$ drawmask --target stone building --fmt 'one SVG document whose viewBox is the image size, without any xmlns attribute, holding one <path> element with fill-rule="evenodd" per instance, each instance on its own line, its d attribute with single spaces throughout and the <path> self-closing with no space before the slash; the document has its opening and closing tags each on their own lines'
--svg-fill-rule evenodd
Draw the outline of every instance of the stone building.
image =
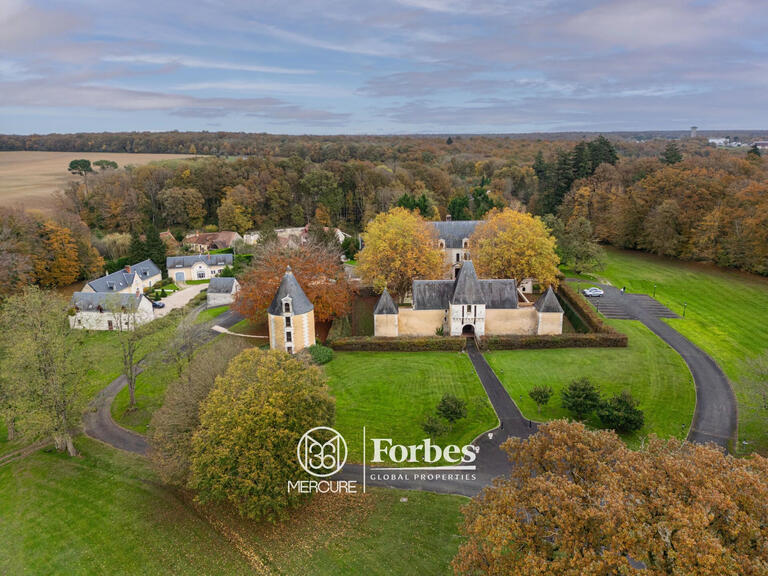
<svg viewBox="0 0 768 576">
<path fill-rule="evenodd" d="M 234 302 L 236 296 L 240 289 L 240 284 L 234 277 L 213 277 L 210 281 L 207 291 L 207 308 L 228 305 Z"/>
<path fill-rule="evenodd" d="M 267 311 L 270 348 L 282 350 L 292 354 L 312 345 L 315 343 L 315 329 L 313 305 L 307 297 L 293 274 L 289 265 L 282 279 L 279 287 Z"/>
<path fill-rule="evenodd" d="M 168 276 L 176 282 L 182 282 L 192 280 L 198 280 L 209 279 L 219 275 L 222 270 L 227 266 L 232 266 L 234 258 L 232 254 L 200 254 L 202 255 L 182 256 L 171 256 L 166 258 L 166 267 L 168 272 Z"/>
<path fill-rule="evenodd" d="M 479 336 L 561 334 L 562 330 L 563 311 L 551 286 L 539 299 L 535 305 L 518 298 L 518 288 L 515 279 L 478 279 L 472 260 L 463 261 L 454 280 L 414 280 L 412 287 L 413 301 L 412 307 L 397 307 L 388 292 L 384 291 L 374 310 L 374 335 L 384 337 L 409 336 L 430 336 L 441 334 L 448 336 L 475 335 Z"/>
<path fill-rule="evenodd" d="M 75 292 L 72 297 L 71 304 L 72 308 L 69 318 L 70 327 L 74 329 L 99 330 L 117 330 L 121 328 L 130 330 L 152 321 L 154 317 L 152 304 L 145 296 L 128 292 L 113 293 L 103 292 Z"/>
</svg>

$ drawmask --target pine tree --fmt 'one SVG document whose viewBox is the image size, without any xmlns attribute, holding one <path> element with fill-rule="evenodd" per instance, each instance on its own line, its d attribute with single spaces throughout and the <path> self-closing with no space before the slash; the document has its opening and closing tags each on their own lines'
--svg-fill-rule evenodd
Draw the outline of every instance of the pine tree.
<svg viewBox="0 0 768 576">
<path fill-rule="evenodd" d="M 147 229 L 145 236 L 146 240 L 144 245 L 145 249 L 146 257 L 152 260 L 163 272 L 164 275 L 166 271 L 166 245 L 162 240 L 156 227 L 151 225 Z"/>
<path fill-rule="evenodd" d="M 666 145 L 665 149 L 660 158 L 661 162 L 668 165 L 672 165 L 681 162 L 683 158 L 682 154 L 679 149 L 675 142 L 670 142 Z"/>
<path fill-rule="evenodd" d="M 147 258 L 147 251 L 145 243 L 142 241 L 138 232 L 134 231 L 131 235 L 131 239 L 129 249 L 129 257 L 132 265 L 133 264 L 140 262 Z"/>
</svg>

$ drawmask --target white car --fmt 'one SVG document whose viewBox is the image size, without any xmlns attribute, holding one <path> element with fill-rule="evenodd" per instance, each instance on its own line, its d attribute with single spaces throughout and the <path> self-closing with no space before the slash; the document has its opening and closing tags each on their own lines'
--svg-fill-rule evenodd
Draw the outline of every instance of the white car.
<svg viewBox="0 0 768 576">
<path fill-rule="evenodd" d="M 603 295 L 604 295 L 604 291 L 602 289 L 595 287 L 591 287 L 583 290 L 583 294 L 588 297 L 599 297 Z"/>
</svg>

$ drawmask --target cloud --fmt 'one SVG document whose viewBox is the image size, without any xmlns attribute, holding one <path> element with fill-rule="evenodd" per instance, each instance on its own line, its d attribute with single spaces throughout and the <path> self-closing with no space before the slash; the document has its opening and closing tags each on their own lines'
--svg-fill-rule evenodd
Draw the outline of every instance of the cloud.
<svg viewBox="0 0 768 576">
<path fill-rule="evenodd" d="M 135 54 L 131 55 L 105 55 L 100 59 L 105 62 L 182 66 L 189 68 L 212 69 L 281 74 L 314 74 L 313 70 L 249 64 L 229 61 L 218 61 L 202 59 L 178 55 L 156 54 Z"/>
<path fill-rule="evenodd" d="M 403 48 L 391 42 L 374 38 L 364 39 L 349 39 L 345 41 L 329 41 L 296 32 L 282 29 L 273 25 L 262 25 L 254 23 L 256 27 L 272 37 L 291 43 L 331 51 L 372 56 L 389 56 L 402 54 Z"/>
</svg>

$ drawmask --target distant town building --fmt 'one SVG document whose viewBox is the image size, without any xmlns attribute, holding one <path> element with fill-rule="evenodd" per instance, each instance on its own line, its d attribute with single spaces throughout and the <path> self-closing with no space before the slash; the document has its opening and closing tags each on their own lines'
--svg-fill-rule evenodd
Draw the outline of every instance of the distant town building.
<svg viewBox="0 0 768 576">
<path fill-rule="evenodd" d="M 231 248 L 233 243 L 237 240 L 242 240 L 242 236 L 238 233 L 233 231 L 220 231 L 222 232 L 202 233 L 195 233 L 187 235 L 183 241 L 183 245 L 187 246 L 190 250 L 201 253 L 221 249 Z"/>
<path fill-rule="evenodd" d="M 754 144 L 753 145 L 760 149 L 767 150 L 768 150 L 768 141 L 756 141 L 752 143 Z"/>
<path fill-rule="evenodd" d="M 697 134 L 698 127 L 696 126 L 691 126 L 690 131 L 690 137 L 692 138 L 696 138 Z"/>
<path fill-rule="evenodd" d="M 297 247 L 306 244 L 310 239 L 310 224 L 302 227 L 296 227 L 275 229 L 275 233 L 278 241 L 282 246 Z M 254 245 L 259 242 L 261 235 L 258 231 L 251 231 L 243 234 L 243 240 L 245 244 Z M 325 232 L 332 230 L 335 237 L 340 244 L 350 235 L 337 228 L 333 228 L 323 227 Z"/>
</svg>

